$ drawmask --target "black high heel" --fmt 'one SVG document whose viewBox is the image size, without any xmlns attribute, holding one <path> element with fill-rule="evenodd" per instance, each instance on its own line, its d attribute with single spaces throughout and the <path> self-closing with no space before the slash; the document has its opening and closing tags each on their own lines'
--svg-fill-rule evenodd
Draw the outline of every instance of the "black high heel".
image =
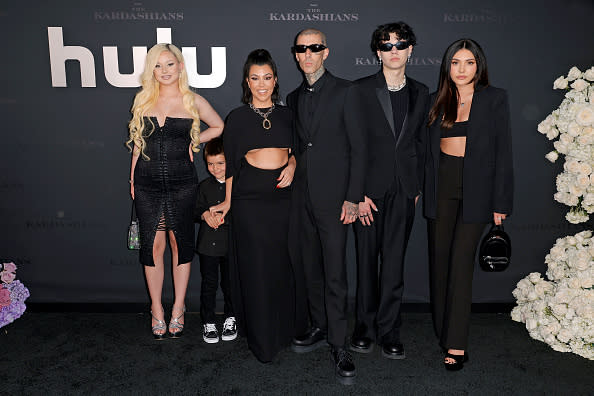
<svg viewBox="0 0 594 396">
<path fill-rule="evenodd" d="M 467 353 L 465 351 L 463 355 L 455 355 L 450 353 L 446 353 L 446 358 L 454 359 L 454 363 L 449 363 L 444 361 L 444 363 L 446 370 L 451 371 L 458 371 L 462 369 L 464 365 L 464 363 L 468 361 L 469 357 Z"/>
</svg>

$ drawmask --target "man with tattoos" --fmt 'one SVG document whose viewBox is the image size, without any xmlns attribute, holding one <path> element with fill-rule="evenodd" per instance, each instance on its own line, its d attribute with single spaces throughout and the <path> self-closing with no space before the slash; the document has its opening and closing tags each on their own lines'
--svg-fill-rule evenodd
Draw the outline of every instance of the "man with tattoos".
<svg viewBox="0 0 594 396">
<path fill-rule="evenodd" d="M 297 352 L 307 352 L 323 345 L 326 341 L 330 344 L 337 378 L 343 384 L 355 383 L 355 367 L 350 354 L 346 349 L 347 331 L 347 296 L 348 292 L 345 253 L 348 225 L 358 219 L 358 203 L 363 200 L 364 177 L 367 149 L 360 118 L 356 116 L 360 107 L 351 82 L 333 76 L 323 65 L 329 54 L 325 35 L 317 29 L 305 29 L 297 35 L 293 49 L 298 65 L 304 75 L 304 82 L 287 96 L 287 103 L 295 112 L 296 155 L 297 165 L 294 186 L 294 205 L 298 227 L 296 235 L 299 257 L 294 264 L 298 291 L 296 299 L 306 307 L 297 307 L 297 311 L 306 312 L 308 303 L 311 326 L 293 339 L 293 350 Z M 304 280 L 307 302 L 299 298 L 299 287 L 300 279 Z"/>
</svg>

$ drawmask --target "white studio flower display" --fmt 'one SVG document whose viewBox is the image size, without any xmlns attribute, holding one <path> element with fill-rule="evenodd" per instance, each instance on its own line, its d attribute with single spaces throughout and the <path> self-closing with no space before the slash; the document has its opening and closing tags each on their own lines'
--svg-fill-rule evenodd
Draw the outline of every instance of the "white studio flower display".
<svg viewBox="0 0 594 396">
<path fill-rule="evenodd" d="M 594 66 L 584 72 L 580 71 L 577 67 L 572 67 L 569 71 L 567 77 L 561 76 L 554 81 L 552 89 L 562 89 L 567 90 L 565 97 L 559 107 L 546 117 L 538 126 L 538 131 L 544 135 L 550 140 L 558 139 L 553 142 L 554 150 L 544 156 L 548 161 L 555 162 L 562 154 L 565 158 L 563 173 L 558 174 L 556 182 L 557 191 L 554 195 L 555 200 L 571 207 L 566 216 L 566 220 L 574 224 L 586 222 L 594 211 L 594 104 L 591 100 L 594 96 Z"/>
<path fill-rule="evenodd" d="M 557 239 L 556 243 L 545 258 L 548 268 L 546 274 L 548 280 L 542 278 L 540 273 L 534 272 L 518 282 L 513 294 L 517 301 L 517 306 L 511 311 L 511 316 L 514 321 L 525 323 L 531 338 L 548 343 L 554 350 L 562 352 L 571 352 L 594 361 L 594 239 L 591 231 L 584 231 L 575 235 Z"/>
<path fill-rule="evenodd" d="M 511 317 L 515 321 L 524 323 L 531 337 L 549 344 L 555 351 L 570 352 L 594 361 L 594 239 L 590 230 L 558 239 L 545 258 L 547 266 L 546 279 L 539 273 L 534 272 L 519 281 L 512 294 L 516 298 L 517 306 L 511 311 Z M 591 99 L 594 95 L 594 66 L 582 73 L 577 67 L 572 67 L 566 77 L 560 76 L 554 83 L 554 89 L 569 89 L 560 106 L 549 115 L 538 126 L 538 131 L 551 140 L 558 138 L 554 143 L 555 149 L 544 156 L 550 161 L 555 162 L 561 154 L 565 156 L 563 170 L 556 178 L 557 191 L 553 199 L 572 207 L 565 217 L 568 222 L 575 224 L 586 222 L 594 211 L 594 109 Z"/>
</svg>

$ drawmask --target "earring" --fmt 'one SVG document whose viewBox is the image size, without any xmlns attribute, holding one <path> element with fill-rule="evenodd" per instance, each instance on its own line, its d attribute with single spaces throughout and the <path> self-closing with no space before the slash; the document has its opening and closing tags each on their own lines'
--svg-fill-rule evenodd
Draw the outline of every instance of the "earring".
<svg viewBox="0 0 594 396">
<path fill-rule="evenodd" d="M 411 55 L 411 54 L 410 52 L 407 58 L 407 63 L 410 63 Z"/>
<path fill-rule="evenodd" d="M 382 65 L 382 61 L 381 57 L 378 57 L 378 61 L 380 66 Z"/>
</svg>

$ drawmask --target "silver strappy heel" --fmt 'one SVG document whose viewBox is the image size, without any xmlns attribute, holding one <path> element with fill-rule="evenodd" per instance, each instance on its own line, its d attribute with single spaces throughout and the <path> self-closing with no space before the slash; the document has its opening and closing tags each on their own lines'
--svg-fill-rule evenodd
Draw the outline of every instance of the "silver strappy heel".
<svg viewBox="0 0 594 396">
<path fill-rule="evenodd" d="M 172 313 L 172 317 L 169 323 L 169 333 L 171 338 L 178 338 L 182 336 L 183 332 L 184 324 L 180 323 L 179 320 L 185 313 L 186 311 L 185 305 L 182 310 L 182 312 L 179 316 L 174 318 Z M 171 309 L 173 313 L 173 310 L 175 307 Z M 178 331 L 172 331 L 172 329 L 176 330 Z"/>
<path fill-rule="evenodd" d="M 164 339 L 167 333 L 167 329 L 166 324 L 163 320 L 160 320 L 154 316 L 152 311 L 151 310 L 151 315 L 153 319 L 158 323 L 153 326 L 152 327 L 152 333 L 155 339 L 160 340 Z M 160 331 L 164 331 L 161 334 Z"/>
</svg>

